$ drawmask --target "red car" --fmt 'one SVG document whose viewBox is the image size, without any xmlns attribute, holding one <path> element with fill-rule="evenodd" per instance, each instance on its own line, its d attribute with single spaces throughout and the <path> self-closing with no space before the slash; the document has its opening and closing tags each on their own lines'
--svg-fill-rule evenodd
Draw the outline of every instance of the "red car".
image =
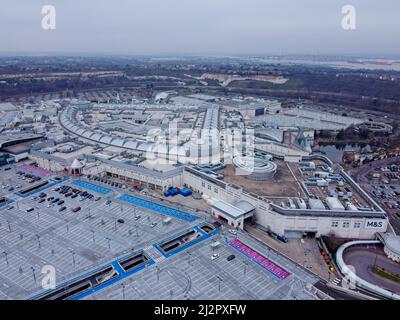
<svg viewBox="0 0 400 320">
<path fill-rule="evenodd" d="M 75 207 L 77 208 L 73 208 L 72 211 L 73 212 L 77 212 L 81 210 L 81 207 Z"/>
</svg>

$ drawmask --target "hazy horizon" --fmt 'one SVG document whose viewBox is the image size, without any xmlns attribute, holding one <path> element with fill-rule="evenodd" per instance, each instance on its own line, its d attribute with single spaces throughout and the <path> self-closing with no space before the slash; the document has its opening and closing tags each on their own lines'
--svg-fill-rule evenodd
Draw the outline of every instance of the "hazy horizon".
<svg viewBox="0 0 400 320">
<path fill-rule="evenodd" d="M 199 1 L 191 0 L 121 0 L 112 2 L 104 0 L 87 0 L 82 3 L 77 0 L 18 0 L 0 0 L 2 7 L 0 14 L 0 55 L 58 55 L 187 56 L 290 55 L 400 56 L 400 20 L 398 16 L 400 9 L 400 1 L 388 0 L 383 3 L 371 0 L 356 0 L 348 1 L 332 0 L 327 3 L 316 0 L 206 0 Z M 357 30 L 346 31 L 341 28 L 342 13 L 340 8 L 348 3 L 357 8 Z M 48 4 L 54 5 L 57 11 L 56 30 L 46 31 L 41 28 L 41 7 Z"/>
</svg>

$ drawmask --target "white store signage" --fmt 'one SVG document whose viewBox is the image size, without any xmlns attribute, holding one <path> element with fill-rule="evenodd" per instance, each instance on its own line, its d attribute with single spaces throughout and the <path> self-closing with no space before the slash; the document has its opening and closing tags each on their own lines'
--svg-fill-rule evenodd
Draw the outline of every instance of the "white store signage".
<svg viewBox="0 0 400 320">
<path fill-rule="evenodd" d="M 386 220 L 378 219 L 367 219 L 365 223 L 365 228 L 367 229 L 382 228 L 384 225 L 384 221 Z"/>
</svg>

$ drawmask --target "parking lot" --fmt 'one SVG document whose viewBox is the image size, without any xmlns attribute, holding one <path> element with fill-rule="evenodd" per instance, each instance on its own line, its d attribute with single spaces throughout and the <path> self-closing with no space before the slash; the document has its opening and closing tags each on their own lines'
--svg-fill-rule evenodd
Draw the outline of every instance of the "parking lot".
<svg viewBox="0 0 400 320">
<path fill-rule="evenodd" d="M 353 175 L 364 189 L 374 198 L 387 213 L 390 220 L 390 223 L 397 235 L 400 231 L 400 174 L 399 176 L 400 168 L 398 157 L 391 157 L 371 162 L 354 170 Z"/>
<path fill-rule="evenodd" d="M 33 194 L 34 195 L 24 198 L 13 195 L 16 202 L 0 209 L 0 283 L 0 296 L 16 299 L 23 299 L 41 289 L 40 284 L 42 277 L 41 271 L 44 265 L 51 265 L 55 267 L 57 272 L 57 283 L 61 282 L 90 268 L 94 267 L 126 252 L 153 243 L 158 239 L 170 233 L 189 225 L 186 221 L 172 218 L 165 224 L 165 215 L 113 199 L 118 195 L 113 191 L 105 196 L 90 190 L 76 186 L 72 180 Z M 67 197 L 56 190 L 64 186 L 69 186 L 74 189 L 91 194 L 92 198 L 82 199 L 81 195 L 72 198 L 73 193 Z M 18 179 L 12 180 L 12 172 L 10 172 L 10 186 L 19 183 Z M 75 212 L 75 208 L 81 208 Z"/>
<path fill-rule="evenodd" d="M 27 187 L 38 181 L 41 181 L 45 176 L 42 172 L 38 172 L 34 171 L 28 166 L 5 166 L 0 169 L 0 196 L 2 196 L 15 192 L 22 190 Z"/>
<path fill-rule="evenodd" d="M 56 283 L 61 284 L 135 250 L 143 249 L 155 263 L 142 270 L 85 297 L 87 299 L 276 299 L 313 299 L 313 295 L 306 290 L 307 283 L 316 283 L 318 279 L 283 257 L 272 251 L 241 231 L 237 236 L 247 244 L 291 273 L 284 281 L 230 245 L 225 237 L 233 234 L 214 235 L 188 247 L 176 254 L 166 257 L 160 254 L 153 245 L 162 239 L 202 223 L 203 219 L 181 211 L 141 199 L 116 186 L 108 186 L 90 181 L 70 179 L 57 181 L 52 177 L 43 177 L 56 184 L 20 197 L 17 192 L 9 192 L 5 195 L 16 202 L 0 207 L 0 299 L 27 299 L 42 291 L 41 282 L 43 278 L 42 267 L 50 265 L 56 269 Z M 16 167 L 9 169 L 4 177 L 14 189 L 19 181 Z M 221 244 L 216 248 L 210 247 L 216 240 Z M 235 255 L 234 260 L 228 261 L 227 256 Z M 24 186 L 31 185 L 28 180 Z"/>
<path fill-rule="evenodd" d="M 239 252 L 227 243 L 225 236 L 218 235 L 204 241 L 178 254 L 162 260 L 157 264 L 105 289 L 85 298 L 88 299 L 206 299 L 290 299 L 315 299 L 314 295 L 306 289 L 307 284 L 316 282 L 317 278 L 288 260 L 267 249 L 244 233 L 240 233 L 239 238 L 248 245 L 287 269 L 292 275 L 283 281 L 258 264 Z M 211 245 L 217 241 L 221 244 L 214 250 Z M 232 255 L 236 255 L 234 259 L 228 262 L 227 258 Z M 219 256 L 215 259 L 210 259 L 214 254 Z"/>
</svg>

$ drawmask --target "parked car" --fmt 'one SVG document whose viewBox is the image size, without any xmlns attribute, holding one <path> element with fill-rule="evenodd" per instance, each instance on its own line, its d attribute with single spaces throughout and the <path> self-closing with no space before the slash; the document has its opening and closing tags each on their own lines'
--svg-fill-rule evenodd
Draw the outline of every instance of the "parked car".
<svg viewBox="0 0 400 320">
<path fill-rule="evenodd" d="M 219 258 L 219 254 L 216 253 L 211 256 L 211 260 L 217 260 L 215 259 Z"/>
<path fill-rule="evenodd" d="M 231 254 L 233 255 L 231 255 L 227 257 L 227 261 L 233 261 L 231 260 L 235 259 L 235 255 Z"/>
</svg>

